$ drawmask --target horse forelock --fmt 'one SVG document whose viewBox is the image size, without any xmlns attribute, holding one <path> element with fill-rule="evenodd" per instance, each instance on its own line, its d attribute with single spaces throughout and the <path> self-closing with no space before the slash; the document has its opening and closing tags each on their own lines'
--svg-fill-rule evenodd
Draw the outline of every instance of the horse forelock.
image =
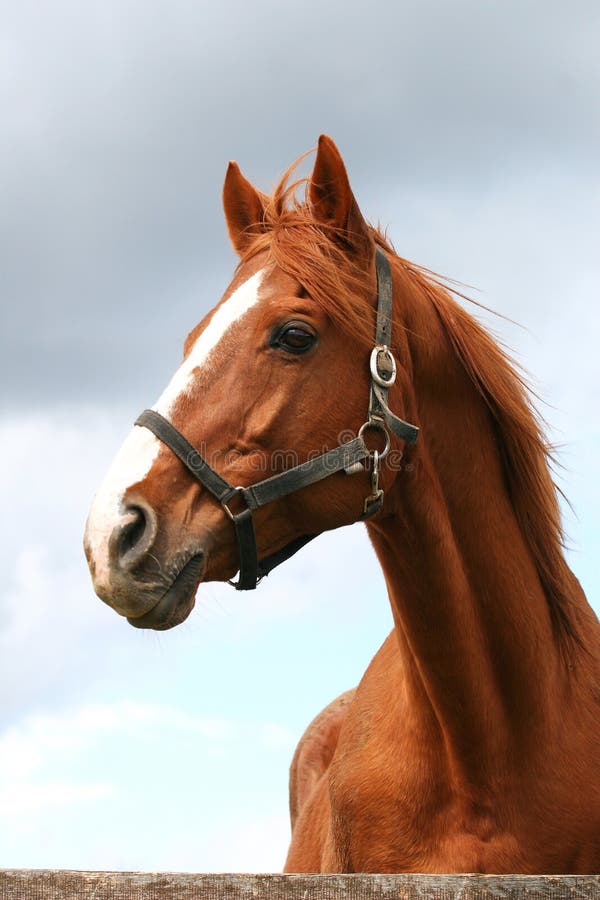
<svg viewBox="0 0 600 900">
<path fill-rule="evenodd" d="M 372 259 L 360 249 L 352 246 L 352 235 L 314 219 L 308 197 L 309 178 L 290 180 L 297 166 L 304 157 L 300 157 L 285 173 L 271 195 L 263 197 L 265 203 L 261 230 L 250 243 L 240 262 L 240 267 L 258 254 L 265 253 L 269 262 L 297 280 L 336 325 L 360 340 L 366 347 L 372 344 L 375 319 L 376 285 Z M 376 229 L 369 227 L 372 239 L 391 251 L 391 247 Z"/>
</svg>

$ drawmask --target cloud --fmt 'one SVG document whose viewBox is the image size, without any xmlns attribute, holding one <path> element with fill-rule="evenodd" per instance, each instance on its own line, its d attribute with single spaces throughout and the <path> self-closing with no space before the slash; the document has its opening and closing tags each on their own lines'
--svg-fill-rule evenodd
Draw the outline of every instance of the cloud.
<svg viewBox="0 0 600 900">
<path fill-rule="evenodd" d="M 19 781 L 14 783 L 0 786 L 0 803 L 2 807 L 2 818 L 10 817 L 16 826 L 15 818 L 30 817 L 43 814 L 48 815 L 67 806 L 91 806 L 101 800 L 111 797 L 114 792 L 113 785 L 101 783 L 85 783 L 75 784 L 59 781 L 51 781 L 44 784 L 34 783 L 26 785 Z"/>
<path fill-rule="evenodd" d="M 51 770 L 59 758 L 63 767 L 72 758 L 108 737 L 116 735 L 138 737 L 169 729 L 214 742 L 229 741 L 236 737 L 238 728 L 231 720 L 205 718 L 174 707 L 123 700 L 113 704 L 95 704 L 53 712 L 31 713 L 16 725 L 10 726 L 0 737 L 0 769 L 9 779 L 28 777 L 42 770 Z M 280 735 L 278 726 L 266 725 L 259 728 L 260 735 L 266 735 L 266 742 Z"/>
<path fill-rule="evenodd" d="M 151 17 L 144 3 L 88 2 L 84 16 L 73 0 L 59 0 L 49 12 L 30 2 L 14 5 L 6 17 L 1 55 L 6 78 L 0 182 L 3 194 L 0 249 L 3 280 L 2 364 L 14 387 L 7 402 L 39 406 L 62 397 L 107 402 L 119 395 L 135 402 L 154 397 L 176 364 L 184 335 L 219 298 L 233 268 L 220 207 L 220 187 L 227 160 L 234 155 L 265 189 L 292 159 L 315 144 L 319 132 L 328 131 L 340 142 L 360 201 L 371 217 L 397 222 L 392 233 L 403 253 L 418 223 L 405 215 L 406 200 L 415 197 L 430 211 L 419 261 L 427 262 L 442 245 L 452 274 L 461 251 L 448 218 L 458 213 L 474 221 L 480 197 L 518 185 L 525 195 L 540 169 L 570 174 L 583 188 L 596 178 L 600 128 L 589 110 L 597 107 L 599 14 L 595 4 L 527 6 L 512 1 L 496 8 L 467 0 L 452 4 L 377 1 L 368 18 L 337 0 L 324 6 L 309 0 L 300 8 L 267 0 L 255 6 L 232 2 L 210 7 L 185 3 L 159 4 Z M 520 217 L 517 207 L 492 220 L 483 253 L 503 255 L 504 240 Z M 573 234 L 559 249 L 567 266 L 586 227 L 575 208 L 567 214 Z M 528 232 L 526 247 L 540 243 L 540 233 Z M 385 200 L 392 192 L 399 197 L 393 210 Z M 548 245 L 548 256 L 558 257 L 556 245 Z M 360 48 L 360 62 L 347 48 Z"/>
<path fill-rule="evenodd" d="M 119 862 L 118 833 L 103 859 L 94 844 L 93 833 L 126 829 L 147 800 L 147 784 L 154 782 L 155 805 L 169 805 L 168 795 L 178 798 L 181 822 L 168 826 L 166 842 L 161 841 L 151 822 L 130 832 L 126 849 L 119 850 L 124 866 L 187 868 L 226 869 L 279 868 L 284 857 L 288 828 L 264 803 L 258 815 L 246 813 L 242 822 L 235 816 L 225 817 L 214 826 L 206 815 L 196 821 L 193 798 L 189 810 L 186 795 L 195 790 L 198 804 L 210 798 L 210 788 L 200 780 L 195 786 L 187 765 L 173 768 L 178 757 L 188 758 L 192 747 L 196 766 L 240 765 L 239 754 L 268 753 L 272 759 L 283 753 L 286 762 L 292 739 L 289 729 L 277 724 L 205 718 L 180 707 L 122 700 L 114 704 L 90 704 L 52 712 L 32 713 L 0 733 L 0 835 L 4 852 L 11 865 L 51 864 L 43 838 L 52 828 L 62 836 L 57 848 L 62 855 L 69 848 L 64 864 L 73 867 L 108 867 Z M 154 747 L 161 746 L 161 771 L 164 779 L 156 783 Z M 84 820 L 95 824 L 83 835 L 76 833 Z M 224 764 L 219 762 L 224 748 L 228 748 Z M 115 827 L 118 815 L 124 820 Z"/>
<path fill-rule="evenodd" d="M 93 595 L 82 551 L 82 533 L 86 510 L 104 463 L 103 456 L 113 454 L 118 438 L 100 415 L 88 412 L 82 427 L 83 411 L 61 413 L 40 413 L 2 419 L 0 433 L 5 463 L 0 474 L 0 490 L 9 527 L 4 531 L 0 549 L 0 561 L 4 574 L 0 597 L 0 612 L 3 624 L 0 634 L 0 695 L 4 720 L 28 704 L 52 697 L 62 684 L 76 691 L 78 670 L 95 660 L 101 672 L 101 641 L 109 641 L 113 619 Z"/>
</svg>

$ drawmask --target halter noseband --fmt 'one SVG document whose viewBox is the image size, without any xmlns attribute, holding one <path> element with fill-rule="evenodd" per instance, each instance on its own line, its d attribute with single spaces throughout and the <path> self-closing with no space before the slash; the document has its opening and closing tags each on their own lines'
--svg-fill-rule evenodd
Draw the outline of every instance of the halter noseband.
<svg viewBox="0 0 600 900">
<path fill-rule="evenodd" d="M 313 534 L 301 536 L 259 561 L 252 513 L 256 509 L 341 471 L 352 474 L 364 471 L 363 461 L 371 457 L 371 493 L 365 500 L 362 519 L 369 518 L 382 507 L 383 493 L 379 486 L 379 464 L 390 449 L 389 430 L 408 443 L 415 444 L 419 428 L 393 415 L 387 404 L 387 394 L 396 377 L 396 365 L 391 349 L 392 282 L 389 261 L 381 249 L 376 247 L 376 263 L 378 294 L 377 304 L 376 343 L 370 355 L 371 386 L 367 421 L 362 425 L 356 437 L 317 457 L 247 487 L 233 486 L 215 471 L 195 448 L 168 420 L 155 410 L 147 409 L 136 419 L 136 425 L 145 427 L 170 448 L 192 475 L 223 507 L 234 526 L 239 551 L 239 576 L 237 582 L 229 582 L 238 590 L 253 590 L 265 575 L 294 554 L 317 535 Z M 369 451 L 362 435 L 369 428 L 380 430 L 386 439 L 383 451 Z M 233 511 L 233 503 L 244 506 L 240 511 Z"/>
</svg>

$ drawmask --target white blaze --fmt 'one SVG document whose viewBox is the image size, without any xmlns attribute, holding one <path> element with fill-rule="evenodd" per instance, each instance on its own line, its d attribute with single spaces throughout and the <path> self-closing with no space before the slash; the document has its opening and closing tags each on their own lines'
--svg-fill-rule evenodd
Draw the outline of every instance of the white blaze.
<svg viewBox="0 0 600 900">
<path fill-rule="evenodd" d="M 181 395 L 187 394 L 192 385 L 195 370 L 208 365 L 210 356 L 230 327 L 240 319 L 259 300 L 259 289 L 264 270 L 260 270 L 240 287 L 216 310 L 207 326 L 199 336 L 190 352 L 153 408 L 167 418 Z"/>
<path fill-rule="evenodd" d="M 108 560 L 108 539 L 123 512 L 123 498 L 130 486 L 144 479 L 149 472 L 162 446 L 161 442 L 146 428 L 134 426 L 118 452 L 92 503 L 86 527 L 86 542 L 95 563 L 95 582 L 107 584 L 109 579 Z M 192 386 L 195 373 L 199 368 L 210 365 L 210 357 L 226 333 L 259 299 L 259 290 L 264 270 L 260 270 L 235 290 L 229 298 L 216 310 L 207 326 L 199 336 L 187 357 L 177 371 L 153 408 L 168 418 L 179 397 L 188 393 Z"/>
</svg>

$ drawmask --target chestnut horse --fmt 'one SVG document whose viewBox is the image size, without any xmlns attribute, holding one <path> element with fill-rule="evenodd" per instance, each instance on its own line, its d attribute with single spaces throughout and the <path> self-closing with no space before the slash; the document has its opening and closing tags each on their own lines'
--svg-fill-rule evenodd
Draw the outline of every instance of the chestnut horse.
<svg viewBox="0 0 600 900">
<path fill-rule="evenodd" d="M 395 624 L 355 691 L 337 700 L 315 720 L 302 740 L 292 765 L 291 804 L 293 835 L 285 870 L 300 872 L 371 872 L 600 873 L 600 626 L 562 554 L 560 514 L 548 466 L 548 450 L 526 387 L 499 346 L 432 274 L 396 255 L 385 236 L 365 222 L 352 193 L 343 161 L 332 140 L 322 135 L 304 197 L 286 176 L 269 197 L 255 189 L 231 162 L 223 185 L 227 229 L 241 260 L 224 298 L 188 336 L 182 364 L 154 408 L 138 419 L 92 504 L 84 543 L 96 591 L 102 599 L 137 627 L 170 628 L 188 617 L 199 582 L 230 579 L 240 569 L 239 587 L 255 587 L 257 578 L 316 534 L 364 519 L 385 576 Z"/>
</svg>

